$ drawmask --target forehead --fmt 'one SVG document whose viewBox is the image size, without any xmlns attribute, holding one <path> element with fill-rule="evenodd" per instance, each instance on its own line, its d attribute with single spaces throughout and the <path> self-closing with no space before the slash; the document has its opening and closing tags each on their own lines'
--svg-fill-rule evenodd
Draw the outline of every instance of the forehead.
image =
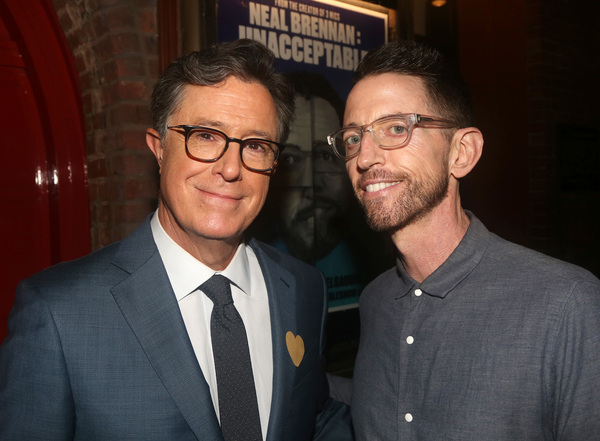
<svg viewBox="0 0 600 441">
<path fill-rule="evenodd" d="M 235 130 L 235 133 L 227 133 L 230 137 L 255 136 L 275 138 L 277 133 L 277 119 L 274 101 L 269 91 L 261 84 L 254 82 L 245 82 L 233 77 L 228 77 L 224 82 L 209 86 L 186 85 L 183 89 L 179 106 L 171 117 L 171 125 L 181 124 L 210 126 L 225 131 Z"/>
<path fill-rule="evenodd" d="M 305 151 L 310 151 L 314 141 L 319 140 L 326 142 L 327 134 L 339 127 L 339 121 L 338 114 L 330 103 L 326 100 L 320 97 L 312 97 L 308 99 L 301 96 L 297 96 L 295 101 L 296 105 L 296 117 L 293 123 L 287 144 L 295 146 Z"/>
<path fill-rule="evenodd" d="M 392 73 L 385 73 L 365 77 L 356 84 L 349 94 L 344 115 L 344 126 L 353 125 L 364 125 L 382 117 L 400 113 L 413 113 L 432 114 L 423 81 L 417 77 Z"/>
</svg>

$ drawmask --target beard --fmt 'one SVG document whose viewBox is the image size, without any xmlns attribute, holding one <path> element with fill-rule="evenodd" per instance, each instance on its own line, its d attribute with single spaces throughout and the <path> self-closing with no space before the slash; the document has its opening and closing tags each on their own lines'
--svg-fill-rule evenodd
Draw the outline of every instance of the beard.
<svg viewBox="0 0 600 441">
<path fill-rule="evenodd" d="M 416 179 L 412 176 L 405 173 L 393 174 L 382 171 L 367 173 L 361 178 L 355 188 L 355 192 L 364 211 L 368 225 L 375 231 L 390 233 L 400 230 L 424 217 L 443 201 L 447 194 L 449 183 L 448 166 L 445 160 L 442 165 L 442 171 L 431 179 L 424 182 Z M 372 178 L 398 181 L 402 181 L 400 185 L 404 185 L 405 189 L 393 200 L 389 197 L 380 197 L 376 199 L 365 201 L 359 196 L 363 193 L 361 181 Z"/>
<path fill-rule="evenodd" d="M 279 210 L 284 213 L 281 225 L 286 245 L 294 256 L 312 264 L 324 257 L 338 244 L 341 239 L 347 223 L 347 216 L 344 216 L 345 207 L 339 199 L 323 194 L 319 191 L 315 191 L 312 187 L 307 187 L 301 190 L 291 191 L 293 195 L 302 196 L 294 207 L 285 205 L 291 203 L 290 198 L 283 200 Z"/>
</svg>

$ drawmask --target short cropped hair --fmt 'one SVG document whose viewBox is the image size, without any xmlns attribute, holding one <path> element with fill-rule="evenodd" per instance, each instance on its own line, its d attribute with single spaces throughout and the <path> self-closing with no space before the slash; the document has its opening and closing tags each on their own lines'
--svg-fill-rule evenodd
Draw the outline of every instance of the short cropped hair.
<svg viewBox="0 0 600 441">
<path fill-rule="evenodd" d="M 335 109 L 340 125 L 343 119 L 344 101 L 338 95 L 329 82 L 321 75 L 316 73 L 305 71 L 294 71 L 285 75 L 290 82 L 293 87 L 295 94 L 300 96 L 307 100 L 313 97 L 318 97 L 327 101 Z"/>
<path fill-rule="evenodd" d="M 151 108 L 154 129 L 158 131 L 161 137 L 165 138 L 170 118 L 178 109 L 183 99 L 183 91 L 186 85 L 203 86 L 211 86 L 222 82 L 232 76 L 244 82 L 261 84 L 269 91 L 274 101 L 277 118 L 277 141 L 284 142 L 289 134 L 290 125 L 294 115 L 294 94 L 290 85 L 283 75 L 274 70 L 274 54 L 260 43 L 249 39 L 241 39 L 235 41 L 216 44 L 204 50 L 192 52 L 173 61 L 160 76 L 156 84 L 152 95 Z"/>
<path fill-rule="evenodd" d="M 455 122 L 461 127 L 468 127 L 473 125 L 473 110 L 471 96 L 466 84 L 461 77 L 457 69 L 451 66 L 442 54 L 438 50 L 410 40 L 395 40 L 368 52 L 357 68 L 354 78 L 355 83 L 368 76 L 386 73 L 393 73 L 420 78 L 423 82 L 430 106 L 440 114 L 435 115 Z"/>
</svg>

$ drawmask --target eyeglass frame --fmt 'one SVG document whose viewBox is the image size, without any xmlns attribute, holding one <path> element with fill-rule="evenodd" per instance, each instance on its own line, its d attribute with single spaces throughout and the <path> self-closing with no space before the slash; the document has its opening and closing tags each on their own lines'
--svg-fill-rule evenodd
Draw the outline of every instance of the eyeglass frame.
<svg viewBox="0 0 600 441">
<path fill-rule="evenodd" d="M 286 144 L 286 154 L 280 155 L 278 164 L 279 166 L 278 173 L 292 174 L 301 172 L 307 165 L 307 159 L 311 158 L 313 172 L 318 173 L 325 173 L 329 174 L 338 173 L 346 173 L 345 167 L 337 155 L 333 155 L 336 164 L 335 169 L 339 163 L 340 167 L 340 170 L 328 170 L 324 171 L 322 166 L 314 165 L 319 161 L 318 157 L 327 154 L 331 156 L 331 150 L 328 143 L 321 139 L 322 140 L 315 140 L 311 146 L 311 150 L 302 150 L 299 146 Z M 293 156 L 295 155 L 300 158 L 301 165 L 286 166 L 284 159 L 289 156 Z M 294 152 L 290 154 L 289 152 Z"/>
<path fill-rule="evenodd" d="M 180 129 L 184 131 L 184 136 L 186 155 L 191 159 L 199 162 L 212 163 L 216 162 L 223 157 L 228 149 L 230 142 L 234 142 L 240 144 L 240 159 L 245 168 L 251 171 L 259 173 L 264 173 L 273 172 L 278 164 L 278 162 L 281 152 L 285 147 L 285 145 L 278 142 L 262 138 L 250 138 L 242 139 L 230 137 L 222 131 L 209 127 L 193 125 L 175 125 L 173 126 L 167 126 L 167 129 L 177 131 L 174 129 Z M 204 159 L 198 158 L 192 155 L 189 150 L 188 145 L 189 136 L 192 131 L 197 129 L 204 130 L 218 133 L 225 138 L 225 145 L 221 153 L 216 158 L 210 159 Z M 243 146 L 247 143 L 252 141 L 261 141 L 276 145 L 278 149 L 275 156 L 273 165 L 269 168 L 265 169 L 259 169 L 248 166 L 244 161 L 243 156 Z"/>
<path fill-rule="evenodd" d="M 341 158 L 348 160 L 353 158 L 359 154 L 361 150 L 365 132 L 369 132 L 378 147 L 384 150 L 394 150 L 406 146 L 410 141 L 415 126 L 426 128 L 460 128 L 459 124 L 453 121 L 422 114 L 412 113 L 400 113 L 379 118 L 367 124 L 360 126 L 351 126 L 343 127 L 333 132 L 327 136 L 327 140 L 335 155 Z M 388 120 L 392 120 L 401 118 L 407 121 L 407 129 L 408 133 L 405 141 L 399 145 L 391 146 L 382 146 L 373 129 L 372 126 L 378 123 Z M 337 150 L 334 144 L 335 138 L 339 133 L 349 130 L 353 130 L 361 132 L 361 138 L 359 147 L 351 156 L 341 155 Z M 437 123 L 442 125 L 435 125 Z"/>
</svg>

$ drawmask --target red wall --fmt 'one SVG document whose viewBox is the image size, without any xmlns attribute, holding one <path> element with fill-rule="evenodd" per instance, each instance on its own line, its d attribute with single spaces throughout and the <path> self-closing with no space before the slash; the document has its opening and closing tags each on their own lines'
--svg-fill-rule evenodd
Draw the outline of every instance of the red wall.
<svg viewBox="0 0 600 441">
<path fill-rule="evenodd" d="M 19 0 L 5 0 L 0 5 L 0 94 L 2 105 L 0 109 L 0 128 L 3 158 L 0 162 L 0 204 L 3 208 L 3 214 L 0 218 L 0 250 L 2 274 L 0 278 L 0 342 L 6 334 L 6 319 L 12 306 L 15 288 L 19 280 L 50 265 L 89 253 L 89 204 L 85 171 L 82 117 L 77 79 L 63 34 L 50 3 L 43 1 L 25 4 Z"/>
</svg>

